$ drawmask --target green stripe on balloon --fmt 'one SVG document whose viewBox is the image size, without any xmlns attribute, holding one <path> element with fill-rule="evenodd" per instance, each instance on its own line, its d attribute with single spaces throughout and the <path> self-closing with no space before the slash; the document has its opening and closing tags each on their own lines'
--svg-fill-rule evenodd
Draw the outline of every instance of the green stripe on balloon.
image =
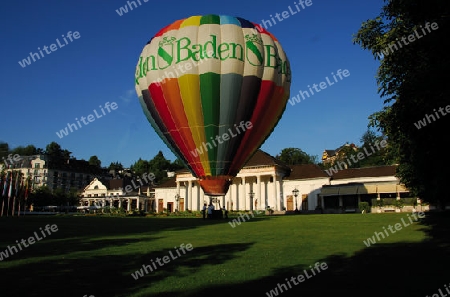
<svg viewBox="0 0 450 297">
<path fill-rule="evenodd" d="M 200 93 L 202 105 L 203 117 L 204 115 L 205 135 L 206 141 L 211 145 L 211 149 L 208 149 L 208 157 L 211 164 L 211 170 L 212 174 L 216 174 L 216 163 L 210 161 L 217 161 L 217 140 L 214 140 L 218 134 L 219 119 L 220 113 L 220 74 L 209 72 L 200 75 Z"/>
<path fill-rule="evenodd" d="M 209 24 L 220 24 L 220 16 L 216 15 L 204 15 L 206 16 L 202 16 L 200 21 L 200 25 Z"/>
</svg>

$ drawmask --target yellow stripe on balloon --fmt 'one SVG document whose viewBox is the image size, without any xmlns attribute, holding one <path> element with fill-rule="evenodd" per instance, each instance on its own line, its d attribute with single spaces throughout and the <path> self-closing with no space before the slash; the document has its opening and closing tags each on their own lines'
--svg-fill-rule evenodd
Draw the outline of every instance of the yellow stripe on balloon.
<svg viewBox="0 0 450 297">
<path fill-rule="evenodd" d="M 181 23 L 180 28 L 183 28 L 189 26 L 199 26 L 202 16 L 193 16 L 186 19 Z"/>
<path fill-rule="evenodd" d="M 195 142 L 196 148 L 203 149 L 203 154 L 199 154 L 200 159 L 206 175 L 211 175 L 211 170 L 209 164 L 208 155 L 202 143 L 207 143 L 205 135 L 201 101 L 199 76 L 194 74 L 187 74 L 178 78 L 178 82 L 182 100 L 183 101 L 183 105 L 187 107 L 185 111 L 188 122 L 191 129 L 194 142 Z"/>
</svg>

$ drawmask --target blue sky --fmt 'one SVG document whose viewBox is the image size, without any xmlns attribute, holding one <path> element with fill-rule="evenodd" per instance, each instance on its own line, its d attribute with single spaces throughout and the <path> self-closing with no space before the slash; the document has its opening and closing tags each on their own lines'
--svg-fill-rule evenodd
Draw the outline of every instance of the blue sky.
<svg viewBox="0 0 450 297">
<path fill-rule="evenodd" d="M 160 149 L 168 159 L 175 160 L 174 156 L 150 126 L 140 106 L 134 88 L 135 68 L 143 46 L 161 28 L 175 21 L 192 15 L 225 14 L 241 17 L 259 23 L 294 6 L 295 1 L 241 0 L 215 1 L 142 1 L 140 6 L 119 17 L 116 10 L 128 3 L 123 0 L 100 1 L 96 0 L 49 0 L 45 1 L 15 0 L 2 3 L 2 17 L 0 21 L 0 38 L 2 46 L 0 58 L 0 93 L 2 128 L 0 134 L 0 141 L 8 142 L 11 147 L 31 144 L 43 148 L 53 140 L 72 152 L 74 157 L 87 160 L 96 154 L 105 166 L 117 160 L 127 167 L 140 158 L 152 159 Z M 277 155 L 283 148 L 292 147 L 300 148 L 309 154 L 321 156 L 324 149 L 335 149 L 347 141 L 359 144 L 360 138 L 367 128 L 368 116 L 382 108 L 383 104 L 377 92 L 375 77 L 379 64 L 370 53 L 352 44 L 352 36 L 360 27 L 361 23 L 378 15 L 384 2 L 380 0 L 361 1 L 341 0 L 312 0 L 312 5 L 267 29 L 279 39 L 290 61 L 292 70 L 291 96 L 297 95 L 300 90 L 307 91 L 307 85 L 318 84 L 340 69 L 350 71 L 349 76 L 293 106 L 289 103 L 277 127 L 261 148 L 270 154 Z M 95 108 L 101 116 L 100 105 L 104 106 L 106 102 L 117 102 L 117 109 L 109 112 L 105 109 L 105 115 L 62 138 L 55 134 L 77 118 L 91 114 Z M 23 68 L 18 64 L 32 52 L 56 42 L 57 37 L 64 46 L 56 50 Z M 79 38 L 65 44 L 62 38 L 68 31 L 79 32 Z"/>
</svg>

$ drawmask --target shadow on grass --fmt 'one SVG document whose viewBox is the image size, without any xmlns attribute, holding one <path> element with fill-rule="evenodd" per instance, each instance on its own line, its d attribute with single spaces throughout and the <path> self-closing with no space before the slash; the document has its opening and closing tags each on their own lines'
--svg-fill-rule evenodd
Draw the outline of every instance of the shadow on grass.
<svg viewBox="0 0 450 297">
<path fill-rule="evenodd" d="M 162 218 L 130 217 L 86 216 L 29 216 L 27 217 L 4 217 L 0 218 L 0 233 L 2 236 L 0 239 L 0 244 L 13 244 L 15 241 L 32 236 L 35 231 L 39 232 L 39 228 L 49 224 L 56 224 L 58 227 L 58 231 L 50 236 L 53 238 L 62 238 L 79 237 L 81 232 L 86 238 L 95 237 L 107 237 L 128 236 L 132 231 L 132 234 L 154 235 L 160 232 L 167 231 L 178 231 L 197 228 L 207 225 L 211 225 L 224 223 L 225 219 L 219 220 L 204 220 L 200 218 Z M 72 228 L 75 223 L 78 228 Z M 126 224 L 122 224 L 123 220 L 126 220 Z"/>
<path fill-rule="evenodd" d="M 180 250 L 180 257 L 174 249 L 162 250 L 143 255 L 111 256 L 103 256 L 87 259 L 64 259 L 45 261 L 38 263 L 26 264 L 19 267 L 9 268 L 6 273 L 1 272 L 0 290 L 3 296 L 13 297 L 18 296 L 75 296 L 80 297 L 85 295 L 104 296 L 128 296 L 165 279 L 169 277 L 181 277 L 194 272 L 203 266 L 221 264 L 228 260 L 238 257 L 237 254 L 251 247 L 254 243 L 245 243 L 241 244 L 227 244 L 196 248 L 183 254 Z M 133 278 L 130 274 L 142 268 L 143 264 L 151 264 L 151 260 L 168 256 L 170 251 L 176 258 L 171 258 L 172 261 L 161 266 L 155 263 L 157 269 L 137 279 Z"/>
<path fill-rule="evenodd" d="M 271 276 L 247 282 L 216 286 L 212 286 L 193 292 L 173 291 L 151 295 L 157 297 L 176 296 L 191 297 L 205 295 L 230 296 L 242 293 L 249 296 L 321 296 L 365 296 L 369 297 L 390 296 L 410 296 L 424 297 L 428 295 L 438 294 L 439 288 L 445 293 L 444 284 L 449 284 L 450 276 L 446 271 L 450 264 L 450 241 L 448 236 L 450 229 L 450 217 L 448 213 L 430 214 L 420 223 L 431 228 L 425 231 L 429 238 L 421 243 L 413 243 L 383 244 L 382 240 L 374 245 L 350 257 L 342 255 L 331 255 L 319 263 L 324 262 L 328 265 L 327 269 L 297 285 L 290 281 L 291 289 L 287 284 L 286 278 L 290 279 L 304 273 L 305 269 L 311 276 L 310 267 L 295 266 L 283 267 L 273 271 Z M 277 295 L 269 292 L 278 287 Z M 280 285 L 285 283 L 287 290 Z M 283 292 L 279 289 L 278 284 L 283 288 Z"/>
<path fill-rule="evenodd" d="M 304 269 L 309 271 L 309 267 L 295 265 L 283 267 L 273 270 L 270 276 L 246 282 L 223 285 L 207 285 L 194 291 L 169 291 L 148 295 L 159 297 L 174 296 L 195 297 L 203 295 L 224 296 L 278 296 L 268 293 L 276 288 L 279 296 L 366 296 L 370 297 L 391 296 L 425 297 L 435 294 L 450 282 L 450 277 L 446 271 L 450 264 L 450 240 L 448 236 L 450 229 L 450 216 L 446 213 L 430 213 L 421 221 L 428 238 L 421 243 L 406 243 L 384 244 L 382 240 L 350 257 L 332 253 L 332 248 L 329 256 L 321 261 L 327 263 L 327 269 L 297 285 L 291 281 L 291 287 L 281 292 L 277 285 L 286 284 L 286 280 L 304 273 Z M 217 265 L 240 256 L 240 252 L 249 249 L 254 243 L 243 243 L 239 244 L 221 244 L 197 248 L 174 260 L 155 271 L 136 280 L 131 275 L 145 264 L 169 254 L 169 249 L 156 251 L 148 254 L 111 256 L 106 254 L 98 257 L 75 259 L 44 260 L 38 263 L 25 263 L 19 266 L 0 270 L 0 291 L 3 296 L 70 296 L 128 296 L 146 289 L 170 277 L 177 278 L 197 271 L 202 267 L 209 265 Z M 97 230 L 86 230 L 87 235 L 95 237 L 123 235 L 145 233 L 160 227 L 164 230 L 184 230 L 179 226 L 181 218 L 173 219 L 138 219 L 125 227 L 110 225 L 111 230 L 106 230 L 102 227 Z M 227 223 L 226 220 L 209 221 L 186 219 L 193 228 L 207 224 Z M 114 245 L 124 245 L 130 242 L 134 242 L 132 238 L 115 239 Z M 115 220 L 104 220 L 105 227 L 112 222 L 121 223 Z M 110 245 L 112 241 L 102 240 L 98 244 Z M 147 229 L 140 226 L 148 221 L 151 226 Z M 93 248 L 102 248 L 94 245 L 87 244 Z M 154 238 L 146 238 L 142 241 L 150 241 Z M 255 217 L 249 223 L 260 219 Z M 87 220 L 87 222 L 97 222 L 97 220 Z M 83 220 L 82 227 L 88 224 Z M 137 229 L 132 231 L 134 223 Z M 261 261 L 271 260 L 262 258 Z"/>
</svg>

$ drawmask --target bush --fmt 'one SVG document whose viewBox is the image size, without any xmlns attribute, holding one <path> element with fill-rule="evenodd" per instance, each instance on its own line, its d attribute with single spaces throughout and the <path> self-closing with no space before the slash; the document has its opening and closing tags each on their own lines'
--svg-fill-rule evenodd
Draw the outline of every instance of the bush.
<svg viewBox="0 0 450 297">
<path fill-rule="evenodd" d="M 400 209 L 403 208 L 404 204 L 405 203 L 401 200 L 403 199 L 398 199 L 400 200 L 395 200 L 393 203 L 393 204 L 395 207 Z"/>
<path fill-rule="evenodd" d="M 380 198 L 382 199 L 378 200 L 376 199 L 374 204 L 372 204 L 378 207 L 382 207 L 384 204 L 384 199 Z"/>
<path fill-rule="evenodd" d="M 363 212 L 365 213 L 369 213 L 371 209 L 371 207 L 370 207 L 368 202 L 360 202 L 358 206 L 361 212 L 365 211 Z"/>
</svg>

